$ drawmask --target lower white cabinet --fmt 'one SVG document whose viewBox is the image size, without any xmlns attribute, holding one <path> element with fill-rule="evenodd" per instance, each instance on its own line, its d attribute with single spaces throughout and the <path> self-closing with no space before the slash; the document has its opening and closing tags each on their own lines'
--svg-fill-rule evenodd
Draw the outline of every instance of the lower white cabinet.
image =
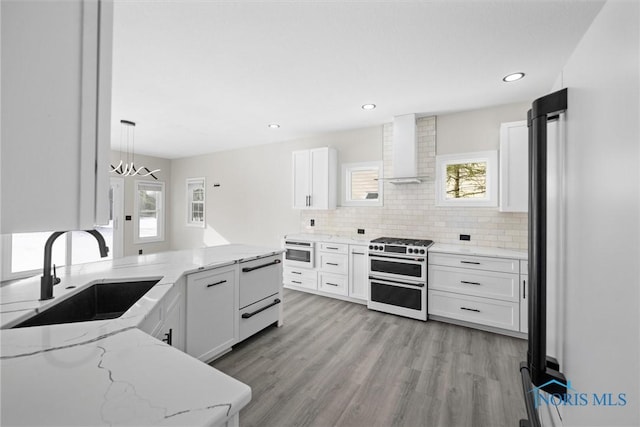
<svg viewBox="0 0 640 427">
<path fill-rule="evenodd" d="M 429 254 L 428 281 L 428 314 L 494 328 L 517 332 L 521 332 L 521 299 L 520 260 L 508 258 L 453 254 L 433 252 Z"/>
<path fill-rule="evenodd" d="M 318 289 L 322 291 L 334 294 L 343 295 L 347 296 L 348 292 L 348 276 L 324 272 L 321 271 L 319 274 L 319 280 Z"/>
<path fill-rule="evenodd" d="M 520 278 L 520 331 L 524 333 L 528 333 L 528 315 L 529 293 L 528 270 L 528 261 L 521 261 L 520 264 L 521 273 Z"/>
<path fill-rule="evenodd" d="M 363 245 L 349 245 L 349 286 L 348 295 L 352 297 L 364 300 L 368 300 L 368 264 L 367 247 Z"/>
<path fill-rule="evenodd" d="M 284 285 L 289 286 L 309 289 L 314 290 L 318 290 L 318 272 L 314 269 L 291 267 L 286 266 L 286 259 L 285 261 L 285 266 L 283 270 L 283 281 Z"/>
<path fill-rule="evenodd" d="M 187 280 L 186 352 L 192 356 L 206 362 L 229 349 L 237 342 L 238 336 L 238 272 L 238 265 L 231 265 L 188 275 Z"/>
<path fill-rule="evenodd" d="M 158 304 L 151 311 L 139 326 L 139 328 L 150 335 L 171 345 L 182 351 L 185 349 L 185 334 L 184 330 L 185 320 L 185 314 L 184 287 L 185 281 L 183 277 L 175 283 Z"/>
</svg>

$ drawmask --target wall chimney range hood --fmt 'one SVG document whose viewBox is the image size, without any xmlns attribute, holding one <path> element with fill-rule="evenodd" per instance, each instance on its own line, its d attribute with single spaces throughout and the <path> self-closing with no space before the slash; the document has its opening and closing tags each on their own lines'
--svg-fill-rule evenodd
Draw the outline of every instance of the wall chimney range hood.
<svg viewBox="0 0 640 427">
<path fill-rule="evenodd" d="M 393 177 L 383 179 L 393 184 L 403 184 L 420 183 L 421 179 L 417 175 L 417 153 L 416 130 L 416 118 L 414 113 L 394 117 L 392 155 Z"/>
</svg>

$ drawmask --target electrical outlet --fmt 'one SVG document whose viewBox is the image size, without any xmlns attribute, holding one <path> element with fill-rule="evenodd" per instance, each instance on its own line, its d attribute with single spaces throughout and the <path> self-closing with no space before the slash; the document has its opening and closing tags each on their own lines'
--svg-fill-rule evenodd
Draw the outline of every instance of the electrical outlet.
<svg viewBox="0 0 640 427">
<path fill-rule="evenodd" d="M 311 227 L 315 226 L 315 219 L 310 219 L 310 225 Z"/>
<path fill-rule="evenodd" d="M 357 230 L 357 234 L 365 234 L 365 229 L 358 228 Z"/>
<path fill-rule="evenodd" d="M 143 254 L 143 250 L 141 249 L 139 249 L 138 254 L 141 255 Z"/>
<path fill-rule="evenodd" d="M 468 234 L 460 234 L 459 237 L 460 240 L 463 241 L 469 241 L 471 240 L 471 236 Z"/>
</svg>

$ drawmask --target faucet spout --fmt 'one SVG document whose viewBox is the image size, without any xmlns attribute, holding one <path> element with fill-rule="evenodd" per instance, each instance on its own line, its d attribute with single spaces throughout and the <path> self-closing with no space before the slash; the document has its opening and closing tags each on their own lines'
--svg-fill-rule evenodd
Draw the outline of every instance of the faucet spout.
<svg viewBox="0 0 640 427">
<path fill-rule="evenodd" d="M 59 283 L 60 279 L 55 276 L 55 269 L 53 275 L 51 274 L 52 258 L 52 248 L 56 239 L 68 231 L 55 231 L 47 240 L 44 247 L 44 261 L 43 274 L 41 277 L 41 295 L 40 300 L 47 300 L 53 298 L 53 286 Z M 97 240 L 101 257 L 107 257 L 109 249 L 102 235 L 96 230 L 83 230 L 85 231 L 93 236 Z"/>
</svg>

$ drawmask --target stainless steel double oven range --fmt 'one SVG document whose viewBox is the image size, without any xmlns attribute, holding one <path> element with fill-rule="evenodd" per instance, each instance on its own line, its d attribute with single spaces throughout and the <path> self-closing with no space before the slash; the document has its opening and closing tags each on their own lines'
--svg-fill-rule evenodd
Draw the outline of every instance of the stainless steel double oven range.
<svg viewBox="0 0 640 427">
<path fill-rule="evenodd" d="M 425 321 L 427 320 L 427 264 L 428 248 L 433 244 L 433 240 L 406 239 L 382 237 L 371 241 L 369 245 L 369 291 L 368 308 L 389 313 Z"/>
</svg>

